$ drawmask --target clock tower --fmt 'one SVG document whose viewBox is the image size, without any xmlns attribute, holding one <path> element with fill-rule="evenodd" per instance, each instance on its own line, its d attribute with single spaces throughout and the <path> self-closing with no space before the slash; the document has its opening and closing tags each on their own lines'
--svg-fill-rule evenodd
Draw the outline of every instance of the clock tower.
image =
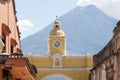
<svg viewBox="0 0 120 80">
<path fill-rule="evenodd" d="M 65 55 L 66 51 L 66 37 L 64 33 L 61 28 L 60 22 L 59 21 L 55 21 L 53 25 L 53 28 L 50 32 L 48 39 L 48 48 L 50 55 L 58 54 L 63 55 Z"/>
</svg>

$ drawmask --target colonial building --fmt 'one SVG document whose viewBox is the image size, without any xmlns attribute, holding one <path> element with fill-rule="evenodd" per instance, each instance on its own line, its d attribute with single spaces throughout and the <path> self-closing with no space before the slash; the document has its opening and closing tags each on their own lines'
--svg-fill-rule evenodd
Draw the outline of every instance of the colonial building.
<svg viewBox="0 0 120 80">
<path fill-rule="evenodd" d="M 15 4 L 14 0 L 0 0 L 0 80 L 34 80 L 35 74 L 35 69 L 34 65 L 31 65 L 27 57 L 24 57 L 21 50 L 20 41 L 20 34 L 17 24 L 17 20 L 16 13 Z"/>
<path fill-rule="evenodd" d="M 109 42 L 98 54 L 94 55 L 93 60 L 93 69 L 91 69 L 91 71 L 89 79 L 92 80 L 120 80 L 120 20 L 117 24 L 117 25 L 113 31 L 114 34 L 113 37 Z"/>
<path fill-rule="evenodd" d="M 88 80 L 89 71 L 92 67 L 92 61 L 93 63 L 92 56 L 90 55 L 85 55 L 81 56 L 75 55 L 74 56 L 70 55 L 66 55 L 66 36 L 62 29 L 61 30 L 61 26 L 59 21 L 55 21 L 53 25 L 53 29 L 50 32 L 48 36 L 48 50 L 49 54 L 48 55 L 40 56 L 29 56 L 29 61 L 30 59 L 31 63 L 35 64 L 37 67 L 38 73 L 36 79 L 37 80 L 43 80 L 50 76 L 62 76 L 68 78 L 68 80 Z"/>
<path fill-rule="evenodd" d="M 11 53 L 21 52 L 20 45 L 20 43 L 19 38 L 20 40 L 20 35 L 17 24 L 16 25 L 17 20 L 15 7 L 14 0 L 0 0 L 0 38 L 3 42 L 5 45 L 4 50 L 6 51 L 4 52 Z"/>
</svg>

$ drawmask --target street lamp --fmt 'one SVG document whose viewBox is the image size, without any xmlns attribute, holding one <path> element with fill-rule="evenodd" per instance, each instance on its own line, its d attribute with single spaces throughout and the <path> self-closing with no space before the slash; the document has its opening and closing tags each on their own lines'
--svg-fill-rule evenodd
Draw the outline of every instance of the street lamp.
<svg viewBox="0 0 120 80">
<path fill-rule="evenodd" d="M 1 53 L 2 52 L 5 45 L 1 39 L 0 38 L 0 64 L 5 64 L 6 60 L 8 59 L 9 55 L 8 53 Z"/>
<path fill-rule="evenodd" d="M 5 45 L 1 39 L 0 40 L 0 64 L 3 64 L 4 66 L 3 72 L 1 76 L 0 74 L 1 77 L 2 75 L 4 80 L 10 80 L 8 79 L 12 78 L 12 76 L 9 69 L 8 71 L 5 67 L 5 63 L 7 60 L 9 56 L 9 54 L 7 53 L 3 53 L 3 49 L 5 46 Z"/>
<path fill-rule="evenodd" d="M 7 53 L 1 53 L 0 56 L 0 64 L 3 64 L 4 65 L 3 72 L 3 80 L 11 80 L 13 77 L 11 72 L 12 66 L 14 63 L 15 62 L 7 62 L 7 60 L 9 56 L 9 54 Z M 11 66 L 6 66 L 6 64 L 9 64 Z"/>
<path fill-rule="evenodd" d="M 7 60 L 9 56 L 9 54 L 7 53 L 0 53 L 0 64 L 5 64 L 5 63 Z"/>
</svg>

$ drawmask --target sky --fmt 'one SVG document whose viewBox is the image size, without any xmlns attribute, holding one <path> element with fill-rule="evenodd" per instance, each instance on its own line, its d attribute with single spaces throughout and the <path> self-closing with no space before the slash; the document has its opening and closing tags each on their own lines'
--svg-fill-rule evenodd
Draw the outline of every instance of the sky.
<svg viewBox="0 0 120 80">
<path fill-rule="evenodd" d="M 84 7 L 91 4 L 95 5 L 97 7 L 102 10 L 107 14 L 110 16 L 119 20 L 120 18 L 120 0 L 15 0 L 17 15 L 18 21 L 17 25 L 18 24 L 21 34 L 21 39 L 22 39 L 28 36 L 33 34 L 42 29 L 54 21 L 55 21 L 57 15 L 59 17 L 73 9 L 78 6 Z"/>
</svg>

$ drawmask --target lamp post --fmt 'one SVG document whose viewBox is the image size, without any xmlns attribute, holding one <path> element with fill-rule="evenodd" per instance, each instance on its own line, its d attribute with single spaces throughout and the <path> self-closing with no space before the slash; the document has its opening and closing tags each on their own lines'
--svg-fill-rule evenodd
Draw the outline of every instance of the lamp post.
<svg viewBox="0 0 120 80">
<path fill-rule="evenodd" d="M 8 79 L 12 78 L 10 71 L 11 70 L 7 70 L 5 67 L 5 64 L 9 56 L 9 54 L 7 53 L 0 53 L 0 65 L 1 63 L 4 67 L 2 70 L 2 75 L 0 75 L 1 76 L 4 76 L 2 77 L 3 79 L 4 80 L 10 80 Z"/>
<path fill-rule="evenodd" d="M 5 68 L 5 65 L 6 62 L 9 56 L 9 54 L 8 53 L 4 53 L 3 50 L 3 49 L 5 45 L 1 39 L 0 40 L 0 64 L 4 66 L 4 68 L 0 68 L 2 69 L 2 75 L 1 74 L 0 76 L 2 76 L 2 79 L 3 80 L 8 80 L 12 78 L 12 76 L 11 71 Z M 0 67 L 1 67 L 1 66 L 0 65 Z M 0 79 L 1 79 L 1 78 L 0 77 Z"/>
<path fill-rule="evenodd" d="M 0 64 L 5 64 L 5 63 L 7 60 L 9 56 L 9 54 L 7 53 L 0 53 Z"/>
<path fill-rule="evenodd" d="M 9 55 L 8 53 L 1 53 L 2 52 L 5 45 L 1 39 L 0 38 L 0 64 L 5 64 L 6 60 L 8 59 Z"/>
</svg>

